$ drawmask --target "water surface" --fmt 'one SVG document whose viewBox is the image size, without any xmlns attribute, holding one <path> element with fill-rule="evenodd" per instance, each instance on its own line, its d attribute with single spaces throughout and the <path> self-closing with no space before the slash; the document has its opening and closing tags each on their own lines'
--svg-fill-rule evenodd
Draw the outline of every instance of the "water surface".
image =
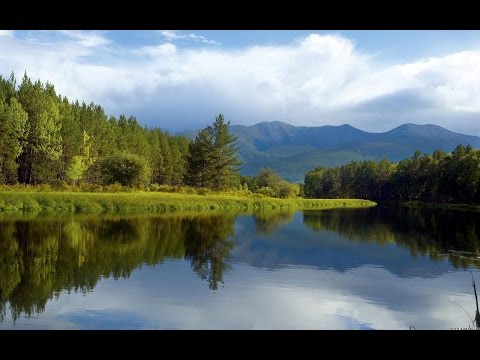
<svg viewBox="0 0 480 360">
<path fill-rule="evenodd" d="M 410 329 L 443 329 L 472 326 L 475 309 L 471 274 L 480 282 L 478 271 L 480 251 L 480 213 L 376 207 L 367 209 L 260 213 L 247 215 L 223 214 L 194 215 L 179 214 L 131 216 L 0 219 L 0 329 Z"/>
</svg>

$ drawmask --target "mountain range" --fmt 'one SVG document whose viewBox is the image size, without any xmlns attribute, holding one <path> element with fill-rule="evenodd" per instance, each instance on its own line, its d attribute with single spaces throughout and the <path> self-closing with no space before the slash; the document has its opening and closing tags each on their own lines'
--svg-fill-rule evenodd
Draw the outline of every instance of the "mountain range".
<svg viewBox="0 0 480 360">
<path fill-rule="evenodd" d="M 273 169 L 289 181 L 302 182 L 306 171 L 321 165 L 327 167 L 343 165 L 353 160 L 379 159 L 386 158 L 392 161 L 398 161 L 412 156 L 417 149 L 425 153 L 431 153 L 437 149 L 450 151 L 460 144 L 466 145 L 470 144 L 475 148 L 480 148 L 480 137 L 456 133 L 439 126 L 430 124 L 422 125 L 407 123 L 383 133 L 374 133 L 363 131 L 347 124 L 338 126 L 329 125 L 312 127 L 304 126 L 295 126 L 282 122 L 275 121 L 259 123 L 251 126 L 235 125 L 230 126 L 231 132 L 238 136 L 237 144 L 238 152 L 238 157 L 243 163 L 239 171 L 245 175 L 255 175 L 261 167 L 269 167 Z M 188 130 L 180 134 L 194 139 L 198 130 Z"/>
</svg>

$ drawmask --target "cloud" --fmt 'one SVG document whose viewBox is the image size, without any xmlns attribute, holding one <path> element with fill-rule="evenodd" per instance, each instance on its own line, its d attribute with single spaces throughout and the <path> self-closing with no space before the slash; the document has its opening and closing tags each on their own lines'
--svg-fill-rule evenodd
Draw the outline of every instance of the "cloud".
<svg viewBox="0 0 480 360">
<path fill-rule="evenodd" d="M 408 329 L 412 324 L 417 329 L 448 329 L 453 326 L 464 327 L 470 323 L 469 318 L 455 303 L 459 304 L 471 314 L 475 307 L 470 285 L 464 272 L 449 272 L 435 279 L 417 277 L 399 278 L 380 267 L 364 266 L 344 272 L 329 270 L 318 271 L 307 267 L 290 267 L 282 270 L 268 271 L 253 268 L 241 263 L 234 264 L 234 270 L 226 275 L 224 287 L 214 292 L 209 290 L 205 282 L 193 274 L 188 261 L 166 261 L 154 268 L 147 267 L 134 271 L 129 279 L 104 279 L 88 294 L 62 292 L 59 297 L 48 301 L 44 312 L 39 316 L 18 318 L 15 328 L 62 329 L 76 328 L 85 329 L 259 329 Z M 6 320 L 0 324 L 0 328 L 12 328 L 11 314 L 7 309 Z"/>
<path fill-rule="evenodd" d="M 141 122 L 175 131 L 200 127 L 212 121 L 215 115 L 221 111 L 234 124 L 252 124 L 262 121 L 280 120 L 297 125 L 351 124 L 365 130 L 384 131 L 406 122 L 439 124 L 452 130 L 480 135 L 480 122 L 476 121 L 480 111 L 480 69 L 477 65 L 480 61 L 480 51 L 467 50 L 439 57 L 423 58 L 408 63 L 386 64 L 374 55 L 360 50 L 352 40 L 337 34 L 312 34 L 283 45 L 267 45 L 228 49 L 206 46 L 210 40 L 200 35 L 169 30 L 159 32 L 166 42 L 132 48 L 108 38 L 108 34 L 86 31 L 48 32 L 52 39 L 18 38 L 15 34 L 0 37 L 0 67 L 7 77 L 12 69 L 18 76 L 26 70 L 32 77 L 52 82 L 60 93 L 74 99 L 97 102 L 106 108 L 107 112 L 117 115 L 121 113 L 134 114 Z M 190 42 L 196 42 L 201 46 L 189 47 Z"/>
<path fill-rule="evenodd" d="M 8 36 L 12 37 L 14 35 L 14 31 L 12 30 L 0 30 L 0 36 Z"/>
<path fill-rule="evenodd" d="M 161 30 L 160 33 L 167 41 L 183 40 L 187 40 L 205 43 L 210 44 L 220 45 L 221 43 L 214 40 L 208 39 L 204 36 L 191 33 L 184 34 L 174 30 Z"/>
<path fill-rule="evenodd" d="M 87 47 L 95 47 L 108 44 L 110 41 L 106 38 L 95 32 L 72 30 L 62 30 L 61 33 L 73 39 L 78 41 L 80 45 Z"/>
</svg>

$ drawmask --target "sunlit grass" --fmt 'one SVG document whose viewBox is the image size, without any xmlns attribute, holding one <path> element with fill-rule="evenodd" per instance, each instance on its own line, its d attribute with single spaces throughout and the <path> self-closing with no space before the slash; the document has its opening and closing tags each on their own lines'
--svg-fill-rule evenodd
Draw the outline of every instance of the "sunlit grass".
<svg viewBox="0 0 480 360">
<path fill-rule="evenodd" d="M 282 199 L 262 197 L 247 197 L 221 194 L 201 195 L 194 195 L 160 192 L 146 192 L 142 191 L 110 193 L 66 192 L 33 192 L 11 191 L 0 191 L 0 212 L 7 213 L 27 213 L 31 212 L 44 213 L 133 213 L 152 212 L 230 210 L 240 211 L 267 210 L 352 208 L 375 206 L 375 203 L 367 200 L 351 199 Z"/>
</svg>

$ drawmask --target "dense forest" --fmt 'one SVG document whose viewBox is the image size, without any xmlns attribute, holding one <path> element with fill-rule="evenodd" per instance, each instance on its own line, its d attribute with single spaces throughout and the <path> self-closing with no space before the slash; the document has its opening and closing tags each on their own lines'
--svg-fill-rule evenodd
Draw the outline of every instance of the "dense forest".
<svg viewBox="0 0 480 360">
<path fill-rule="evenodd" d="M 39 80 L 34 82 L 25 74 L 18 86 L 13 72 L 9 79 L 0 77 L 0 184 L 19 184 L 34 185 L 45 184 L 55 187 L 91 184 L 107 185 L 112 184 L 140 188 L 151 185 L 186 186 L 216 190 L 239 189 L 275 197 L 296 197 L 299 193 L 298 186 L 287 182 L 277 176 L 264 176 L 265 170 L 260 175 L 260 186 L 256 186 L 255 177 L 250 177 L 251 191 L 241 180 L 238 170 L 240 163 L 237 159 L 235 143 L 237 138 L 229 132 L 229 124 L 220 113 L 212 124 L 200 131 L 193 141 L 183 136 L 174 136 L 158 128 L 142 127 L 133 116 L 108 116 L 102 107 L 93 103 L 89 105 L 72 102 L 56 93 L 53 85 L 49 83 L 44 84 Z"/>
<path fill-rule="evenodd" d="M 480 150 L 476 150 L 469 146 L 458 145 L 451 153 L 438 150 L 431 154 L 422 155 L 418 150 L 411 158 L 403 160 L 398 163 L 393 163 L 387 160 L 354 162 L 339 167 L 331 168 L 318 167 L 305 175 L 304 190 L 306 196 L 314 198 L 360 198 L 377 200 L 440 202 L 474 204 L 480 204 Z"/>
<path fill-rule="evenodd" d="M 114 171 L 105 176 L 108 171 L 102 167 L 104 159 L 108 159 L 111 167 L 122 161 L 132 166 L 134 164 L 148 170 L 149 181 L 161 184 L 181 184 L 186 170 L 186 164 L 189 148 L 189 140 L 183 137 L 173 136 L 157 128 L 149 129 L 141 126 L 133 116 L 128 118 L 121 114 L 118 119 L 113 116 L 107 116 L 100 105 L 71 102 L 66 98 L 56 94 L 54 86 L 48 83 L 34 82 L 25 74 L 18 87 L 13 73 L 9 79 L 0 78 L 0 183 L 7 184 L 21 183 L 26 184 L 55 184 L 62 181 L 77 183 L 81 181 L 94 182 L 118 180 Z M 126 186 L 131 179 L 126 178 L 122 180 Z"/>
</svg>

